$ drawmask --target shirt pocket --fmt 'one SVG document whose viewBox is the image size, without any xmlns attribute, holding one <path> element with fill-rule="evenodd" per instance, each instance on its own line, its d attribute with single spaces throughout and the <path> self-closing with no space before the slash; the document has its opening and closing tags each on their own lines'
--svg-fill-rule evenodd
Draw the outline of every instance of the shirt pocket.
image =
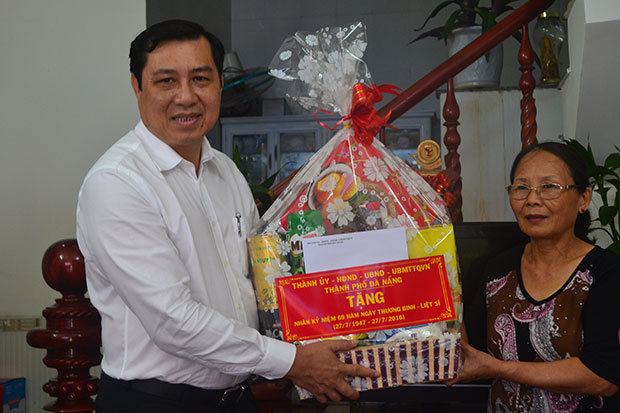
<svg viewBox="0 0 620 413">
<path fill-rule="evenodd" d="M 233 219 L 233 227 L 235 230 L 235 235 L 238 248 L 238 254 L 237 254 L 241 271 L 244 276 L 249 277 L 249 264 L 248 251 L 247 238 L 249 230 L 248 225 L 248 219 L 244 215 L 237 211 Z"/>
</svg>

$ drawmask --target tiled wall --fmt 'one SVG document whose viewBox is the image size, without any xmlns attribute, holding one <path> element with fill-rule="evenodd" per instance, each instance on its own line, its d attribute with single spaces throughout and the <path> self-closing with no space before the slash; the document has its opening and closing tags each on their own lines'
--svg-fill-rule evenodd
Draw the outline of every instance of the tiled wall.
<svg viewBox="0 0 620 413">
<path fill-rule="evenodd" d="M 377 84 L 390 83 L 406 89 L 421 78 L 447 58 L 447 49 L 442 41 L 430 38 L 411 44 L 407 43 L 418 35 L 414 30 L 421 25 L 440 0 L 208 0 L 180 0 L 173 2 L 162 0 L 147 0 L 147 21 L 148 25 L 166 18 L 185 18 L 199 22 L 222 38 L 227 48 L 237 53 L 244 68 L 249 69 L 267 66 L 284 39 L 298 31 L 314 31 L 325 26 L 342 26 L 359 20 L 366 25 L 369 44 L 364 58 Z M 517 62 L 518 45 L 516 41 L 509 39 L 504 44 L 504 66 L 501 86 L 516 86 L 520 75 Z M 432 94 L 414 108 L 415 111 L 440 111 L 437 96 Z M 273 87 L 265 93 L 264 97 L 271 98 L 283 97 L 287 88 L 286 82 L 276 81 Z M 450 7 L 442 11 L 426 28 L 432 28 L 444 21 L 455 8 Z"/>
<path fill-rule="evenodd" d="M 377 84 L 390 83 L 405 89 L 421 78 L 447 58 L 447 49 L 442 41 L 431 38 L 408 44 L 418 34 L 414 30 L 421 25 L 433 9 L 439 4 L 438 0 L 231 0 L 232 49 L 238 53 L 244 68 L 267 66 L 285 37 L 292 35 L 295 31 L 314 31 L 325 26 L 336 25 L 341 26 L 358 20 L 366 24 L 369 44 L 364 58 Z M 509 38 L 504 44 L 504 65 L 501 86 L 516 86 L 520 75 L 517 62 L 518 43 Z M 438 99 L 433 93 L 413 109 L 417 111 L 430 110 L 439 113 Z M 266 97 L 282 97 L 287 87 L 283 81 L 279 81 L 267 92 Z M 447 13 L 445 9 L 426 27 L 433 28 L 446 19 Z M 455 8 L 448 8 L 448 13 L 452 12 Z"/>
<path fill-rule="evenodd" d="M 406 89 L 447 57 L 447 51 L 442 42 L 430 38 L 408 46 L 408 42 L 416 36 L 414 29 L 420 25 L 436 5 L 436 1 L 422 0 L 313 0 L 231 0 L 232 38 L 232 46 L 239 56 L 244 68 L 267 66 L 284 39 L 297 31 L 314 31 L 322 27 L 336 25 L 341 26 L 361 20 L 367 27 L 368 47 L 364 58 L 377 84 L 390 83 Z M 416 107 L 416 110 L 438 110 L 437 98 L 433 95 Z M 278 82 L 268 93 L 268 97 L 282 97 L 287 86 Z"/>
</svg>

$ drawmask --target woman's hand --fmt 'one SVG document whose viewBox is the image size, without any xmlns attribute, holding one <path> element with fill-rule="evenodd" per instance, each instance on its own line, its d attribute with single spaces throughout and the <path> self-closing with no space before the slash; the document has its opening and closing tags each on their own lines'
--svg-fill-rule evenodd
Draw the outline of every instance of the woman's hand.
<svg viewBox="0 0 620 413">
<path fill-rule="evenodd" d="M 501 361 L 484 352 L 478 350 L 463 341 L 461 343 L 461 368 L 458 373 L 458 375 L 455 379 L 445 382 L 446 385 L 450 386 L 457 383 L 474 381 L 484 379 L 493 378 L 496 365 L 501 362 Z"/>
<path fill-rule="evenodd" d="M 574 357 L 550 362 L 520 362 L 499 360 L 484 352 L 478 350 L 462 341 L 461 346 L 461 359 L 462 367 L 455 379 L 444 383 L 449 386 L 457 383 L 474 381 L 484 379 L 501 379 L 541 388 L 558 393 L 589 394 L 609 397 L 618 391 L 618 387 L 597 375 L 586 367 L 578 357 Z"/>
</svg>

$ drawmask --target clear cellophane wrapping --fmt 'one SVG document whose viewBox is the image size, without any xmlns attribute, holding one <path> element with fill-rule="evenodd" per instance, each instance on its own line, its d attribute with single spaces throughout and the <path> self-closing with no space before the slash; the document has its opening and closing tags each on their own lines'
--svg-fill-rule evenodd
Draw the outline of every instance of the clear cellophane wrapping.
<svg viewBox="0 0 620 413">
<path fill-rule="evenodd" d="M 443 256 L 455 315 L 452 320 L 326 337 L 321 339 L 352 338 L 359 340 L 358 348 L 338 355 L 343 362 L 367 365 L 382 371 L 382 376 L 377 380 L 351 378 L 351 384 L 358 390 L 370 389 L 454 378 L 458 369 L 462 312 L 461 288 L 453 228 L 444 202 L 419 174 L 377 140 L 363 138 L 347 119 L 343 126 L 299 171 L 263 216 L 259 227 L 255 228 L 249 242 L 250 257 L 261 325 L 267 335 L 282 339 L 281 323 L 276 288 L 276 278 L 305 274 L 304 259 L 299 240 L 305 238 L 405 227 L 408 259 Z M 285 40 L 270 65 L 272 75 L 293 82 L 287 97 L 309 110 L 330 110 L 346 118 L 352 107 L 352 92 L 356 84 L 372 85 L 370 74 L 361 58 L 366 47 L 365 28 L 360 22 L 346 27 L 323 28 L 313 33 L 298 32 Z M 302 398 L 310 397 L 310 393 L 299 391 Z"/>
</svg>

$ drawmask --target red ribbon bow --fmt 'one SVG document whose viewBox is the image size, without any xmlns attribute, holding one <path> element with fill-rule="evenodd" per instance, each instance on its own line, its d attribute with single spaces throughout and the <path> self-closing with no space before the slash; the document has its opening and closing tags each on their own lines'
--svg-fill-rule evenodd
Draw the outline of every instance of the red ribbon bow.
<svg viewBox="0 0 620 413">
<path fill-rule="evenodd" d="M 334 126 L 330 127 L 316 119 L 316 110 L 314 114 L 315 118 L 320 125 L 328 129 L 333 130 L 337 128 L 342 123 L 350 120 L 356 137 L 363 143 L 367 145 L 372 143 L 374 138 L 382 127 L 386 126 L 394 129 L 398 129 L 388 123 L 391 111 L 382 117 L 378 115 L 374 107 L 375 104 L 383 99 L 383 94 L 387 93 L 396 95 L 400 94 L 396 91 L 401 89 L 393 85 L 388 84 L 378 86 L 374 84 L 367 86 L 361 83 L 356 83 L 353 88 L 352 105 L 352 109 L 350 114 L 341 118 L 339 122 Z M 332 114 L 332 112 L 326 111 L 321 109 L 322 112 Z"/>
</svg>

